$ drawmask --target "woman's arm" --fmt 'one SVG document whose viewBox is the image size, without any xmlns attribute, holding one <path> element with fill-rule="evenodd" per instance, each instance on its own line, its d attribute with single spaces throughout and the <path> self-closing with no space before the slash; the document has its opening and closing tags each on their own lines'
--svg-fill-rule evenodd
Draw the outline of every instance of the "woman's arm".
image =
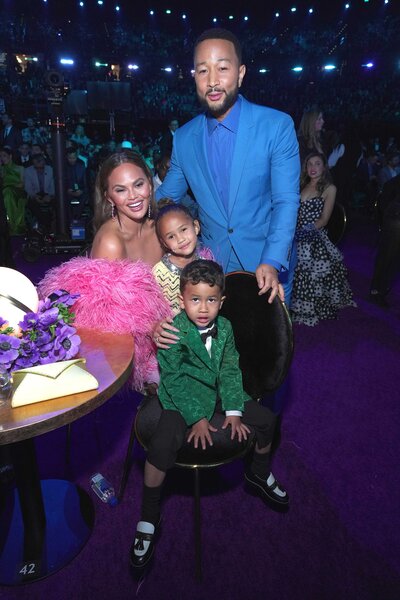
<svg viewBox="0 0 400 600">
<path fill-rule="evenodd" d="M 317 229 L 320 229 L 326 226 L 331 216 L 334 207 L 337 189 L 332 183 L 323 193 L 324 202 L 324 206 L 320 217 L 314 224 Z"/>
</svg>

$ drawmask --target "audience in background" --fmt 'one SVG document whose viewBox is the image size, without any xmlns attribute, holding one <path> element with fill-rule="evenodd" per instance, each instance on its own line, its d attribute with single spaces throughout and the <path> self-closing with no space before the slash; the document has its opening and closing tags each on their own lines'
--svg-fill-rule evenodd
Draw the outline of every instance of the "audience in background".
<svg viewBox="0 0 400 600">
<path fill-rule="evenodd" d="M 32 158 L 33 165 L 24 170 L 24 185 L 28 200 L 28 209 L 31 214 L 31 226 L 37 227 L 45 233 L 49 233 L 54 230 L 55 208 L 55 185 L 53 171 L 52 167 L 46 164 L 44 156 L 40 154 L 35 154 Z"/>
</svg>

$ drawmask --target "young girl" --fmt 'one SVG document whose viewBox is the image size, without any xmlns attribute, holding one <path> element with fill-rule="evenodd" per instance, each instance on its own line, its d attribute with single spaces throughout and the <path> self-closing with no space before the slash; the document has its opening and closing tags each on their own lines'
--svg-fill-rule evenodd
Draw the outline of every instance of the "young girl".
<svg viewBox="0 0 400 600">
<path fill-rule="evenodd" d="M 179 288 L 180 274 L 184 266 L 196 259 L 200 258 L 213 260 L 212 252 L 199 243 L 198 238 L 200 227 L 198 220 L 193 218 L 187 208 L 168 199 L 162 199 L 158 205 L 158 213 L 155 220 L 156 233 L 162 246 L 167 252 L 153 268 L 153 273 L 172 309 L 175 315 L 180 312 L 178 296 Z"/>
<path fill-rule="evenodd" d="M 347 278 L 347 272 L 340 252 L 329 239 L 325 229 L 333 210 L 336 194 L 336 188 L 332 183 L 325 156 L 316 152 L 308 155 L 304 162 L 300 180 L 301 199 L 296 232 L 298 263 L 295 271 L 292 302 L 292 313 L 293 321 L 312 326 L 316 324 L 319 320 L 336 318 L 337 311 L 346 306 L 355 306 L 352 297 L 352 293 Z"/>
</svg>

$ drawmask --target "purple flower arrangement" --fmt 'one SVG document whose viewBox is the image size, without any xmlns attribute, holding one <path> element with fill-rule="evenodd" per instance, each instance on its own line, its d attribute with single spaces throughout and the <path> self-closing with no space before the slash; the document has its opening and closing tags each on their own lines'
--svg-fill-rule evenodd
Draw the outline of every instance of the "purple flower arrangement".
<svg viewBox="0 0 400 600">
<path fill-rule="evenodd" d="M 78 353 L 81 340 L 72 324 L 74 320 L 74 313 L 70 312 L 70 308 L 80 294 L 70 294 L 63 290 L 58 290 L 39 303 L 38 311 L 26 313 L 19 325 L 21 331 L 17 334 L 12 327 L 8 326 L 6 321 L 0 316 L 0 367 L 10 372 L 28 367 L 71 359 Z"/>
</svg>

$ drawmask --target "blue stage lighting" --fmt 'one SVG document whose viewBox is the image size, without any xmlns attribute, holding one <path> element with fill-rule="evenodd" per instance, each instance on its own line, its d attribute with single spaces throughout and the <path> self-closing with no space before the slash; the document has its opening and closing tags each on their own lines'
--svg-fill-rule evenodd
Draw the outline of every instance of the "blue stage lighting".
<svg viewBox="0 0 400 600">
<path fill-rule="evenodd" d="M 362 64 L 362 67 L 368 68 L 369 69 L 374 67 L 374 63 L 372 62 L 367 62 L 369 63 Z"/>
<path fill-rule="evenodd" d="M 293 7 L 290 9 L 292 13 L 296 12 L 297 10 L 297 8 L 295 7 Z"/>
<path fill-rule="evenodd" d="M 72 65 L 74 64 L 74 60 L 72 59 L 65 58 L 61 58 L 60 60 L 60 64 L 67 65 Z"/>
<path fill-rule="evenodd" d="M 278 12 L 277 13 L 276 11 L 275 16 L 277 19 L 280 15 L 280 13 Z"/>
<path fill-rule="evenodd" d="M 182 19 L 186 20 L 185 19 L 187 18 L 186 14 L 182 14 Z"/>
<path fill-rule="evenodd" d="M 307 11 L 311 14 L 314 12 L 313 8 L 311 8 Z"/>
<path fill-rule="evenodd" d="M 347 4 L 346 2 L 345 7 L 346 10 L 350 8 L 350 4 L 348 2 Z"/>
<path fill-rule="evenodd" d="M 154 10 L 150 10 L 149 13 L 152 17 L 154 14 Z"/>
<path fill-rule="evenodd" d="M 336 69 L 336 66 L 332 64 L 328 64 L 323 67 L 325 71 L 331 71 Z"/>
<path fill-rule="evenodd" d="M 120 7 L 118 4 L 115 8 L 115 9 L 118 13 L 120 11 Z"/>
<path fill-rule="evenodd" d="M 165 67 L 163 70 L 166 72 L 170 73 L 171 71 L 172 73 L 172 68 L 170 67 Z"/>
<path fill-rule="evenodd" d="M 170 15 L 172 13 L 171 9 L 166 9 L 165 12 L 166 14 Z"/>
<path fill-rule="evenodd" d="M 296 66 L 292 68 L 292 71 L 296 72 L 300 72 L 303 71 L 303 67 L 301 66 Z"/>
<path fill-rule="evenodd" d="M 244 16 L 244 20 L 247 21 L 249 20 L 249 17 L 248 16 Z"/>
<path fill-rule="evenodd" d="M 129 70 L 138 70 L 139 68 L 140 67 L 136 64 L 129 64 L 128 67 Z"/>
<path fill-rule="evenodd" d="M 229 20 L 233 20 L 234 16 L 233 18 L 233 15 L 229 15 L 228 18 Z"/>
<path fill-rule="evenodd" d="M 215 23 L 217 22 L 217 18 L 215 16 L 213 19 L 214 24 Z"/>
<path fill-rule="evenodd" d="M 260 73 L 264 74 L 268 72 L 269 71 L 265 68 L 260 68 L 259 70 L 259 74 Z"/>
<path fill-rule="evenodd" d="M 103 5 L 103 0 L 99 0 L 97 1 L 98 5 Z"/>
<path fill-rule="evenodd" d="M 79 4 L 82 8 L 84 6 L 84 2 L 82 1 L 80 1 Z"/>
</svg>

